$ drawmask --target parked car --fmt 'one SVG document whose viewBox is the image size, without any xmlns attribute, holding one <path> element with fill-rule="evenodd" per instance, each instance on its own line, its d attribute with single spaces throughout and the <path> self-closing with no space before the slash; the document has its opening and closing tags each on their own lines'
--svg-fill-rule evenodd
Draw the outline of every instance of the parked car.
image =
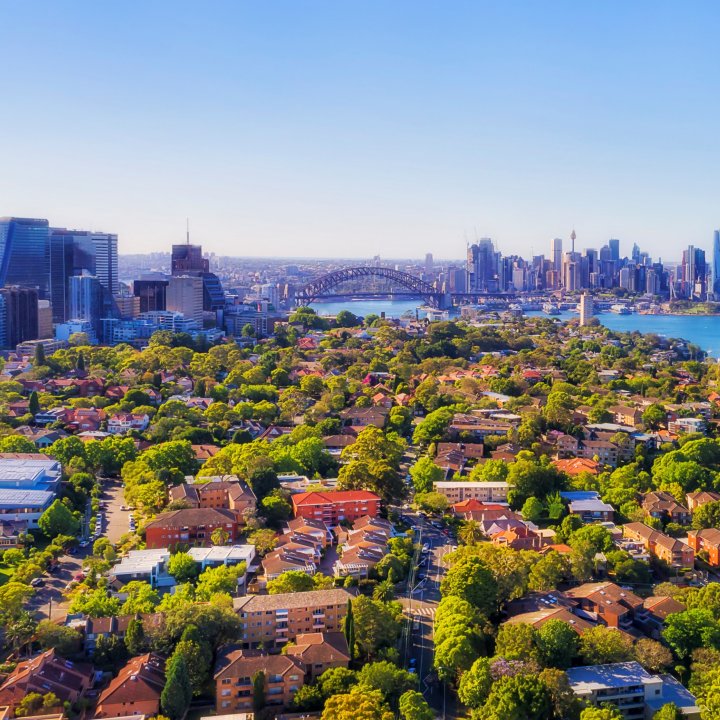
<svg viewBox="0 0 720 720">
<path fill-rule="evenodd" d="M 44 585 L 44 581 L 42 578 L 38 577 L 30 581 L 30 585 L 33 587 L 38 587 Z"/>
</svg>

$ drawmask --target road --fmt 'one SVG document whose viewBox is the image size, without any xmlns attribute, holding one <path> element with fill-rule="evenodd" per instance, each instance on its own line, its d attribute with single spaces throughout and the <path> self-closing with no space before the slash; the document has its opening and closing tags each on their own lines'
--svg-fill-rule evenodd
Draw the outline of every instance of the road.
<svg viewBox="0 0 720 720">
<path fill-rule="evenodd" d="M 420 543 L 429 545 L 429 551 L 426 562 L 422 563 L 419 573 L 425 576 L 424 580 L 416 580 L 414 592 L 405 594 L 399 598 L 412 621 L 409 625 L 410 637 L 406 638 L 407 644 L 406 660 L 409 666 L 410 658 L 414 658 L 420 683 L 420 688 L 429 703 L 444 717 L 451 718 L 455 717 L 455 709 L 450 697 L 444 695 L 444 687 L 435 680 L 433 669 L 434 646 L 433 637 L 433 624 L 436 608 L 441 597 L 439 588 L 446 569 L 444 558 L 453 548 L 452 543 L 445 534 L 431 526 L 427 521 L 420 517 L 413 518 L 421 531 Z"/>
<path fill-rule="evenodd" d="M 83 562 L 88 553 L 89 547 L 86 552 L 78 548 L 77 555 L 64 555 L 57 559 L 59 564 L 53 574 L 43 574 L 44 585 L 37 588 L 35 594 L 27 603 L 27 609 L 35 614 L 38 620 L 46 619 L 57 620 L 66 617 L 68 610 L 68 604 L 64 599 L 62 593 L 75 575 L 81 571 Z"/>
</svg>

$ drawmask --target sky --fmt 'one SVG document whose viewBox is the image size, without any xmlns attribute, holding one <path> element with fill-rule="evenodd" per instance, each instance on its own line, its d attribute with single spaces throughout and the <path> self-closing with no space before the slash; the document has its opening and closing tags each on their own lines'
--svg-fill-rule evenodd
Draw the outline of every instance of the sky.
<svg viewBox="0 0 720 720">
<path fill-rule="evenodd" d="M 621 238 L 621 253 L 629 255 L 634 241 L 657 258 L 676 261 L 688 243 L 710 250 L 713 229 L 720 226 L 720 80 L 718 46 L 720 6 L 717 2 L 609 1 L 598 3 L 553 1 L 373 0 L 173 1 L 1 0 L 2 58 L 0 65 L 0 215 L 47 217 L 52 225 L 119 233 L 120 253 L 163 251 L 184 240 L 186 217 L 190 218 L 191 238 L 209 252 L 230 256 L 413 257 L 461 258 L 475 237 L 491 236 L 504 254 L 549 254 L 550 240 L 577 231 L 577 248 L 602 246 L 610 237 Z"/>
</svg>

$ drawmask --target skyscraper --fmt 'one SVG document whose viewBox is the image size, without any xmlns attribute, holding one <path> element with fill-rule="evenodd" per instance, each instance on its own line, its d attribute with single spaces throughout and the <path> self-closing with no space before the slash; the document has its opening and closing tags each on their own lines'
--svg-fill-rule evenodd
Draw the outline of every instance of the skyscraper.
<svg viewBox="0 0 720 720">
<path fill-rule="evenodd" d="M 594 310 L 592 296 L 587 293 L 583 293 L 581 296 L 579 305 L 580 317 L 580 325 L 584 326 L 588 325 L 590 320 L 593 316 Z"/>
<path fill-rule="evenodd" d="M 140 279 L 133 282 L 133 292 L 134 296 L 139 298 L 140 302 L 139 312 L 143 313 L 157 311 L 165 311 L 167 308 L 166 296 L 168 284 L 168 280 L 156 279 Z"/>
<path fill-rule="evenodd" d="M 25 341 L 38 339 L 38 290 L 14 286 L 0 288 L 0 294 L 3 298 L 4 312 L 4 336 L 1 340 L 5 348 L 14 348 L 18 344 Z"/>
<path fill-rule="evenodd" d="M 201 274 L 199 273 L 209 272 L 209 261 L 202 256 L 202 246 L 190 244 L 189 241 L 185 244 L 172 245 L 171 266 L 171 271 L 172 275 Z"/>
<path fill-rule="evenodd" d="M 620 243 L 619 239 L 611 239 L 607 242 L 611 252 L 611 260 L 614 262 L 618 262 L 620 258 L 619 242 Z"/>
<path fill-rule="evenodd" d="M 553 270 L 560 274 L 562 270 L 562 238 L 554 238 L 551 242 L 551 251 L 550 256 L 553 263 Z"/>
<path fill-rule="evenodd" d="M 167 290 L 167 310 L 182 313 L 187 319 L 194 320 L 201 328 L 203 323 L 203 281 L 200 275 L 176 275 L 171 278 Z"/>
<path fill-rule="evenodd" d="M 50 298 L 50 246 L 48 221 L 44 219 L 5 217 L 0 219 L 0 286 L 12 285 L 36 289 L 40 298 Z"/>
<path fill-rule="evenodd" d="M 468 248 L 467 260 L 468 282 L 468 290 L 472 292 L 493 292 L 499 289 L 498 267 L 499 253 L 495 252 L 492 240 L 488 238 L 481 238 L 479 242 Z"/>
<path fill-rule="evenodd" d="M 716 299 L 720 296 L 720 230 L 714 230 L 711 274 L 712 292 Z"/>
<path fill-rule="evenodd" d="M 69 319 L 69 286 L 71 277 L 86 274 L 96 277 L 103 290 L 103 307 L 101 313 L 106 316 L 113 315 L 113 297 L 119 293 L 117 235 L 79 230 L 69 230 L 62 228 L 53 228 L 51 232 L 50 245 L 50 259 L 51 293 L 53 305 L 53 317 L 55 322 L 64 322 Z"/>
<path fill-rule="evenodd" d="M 90 238 L 94 247 L 95 253 L 95 265 L 94 274 L 102 286 L 112 295 L 117 295 L 119 291 L 118 270 L 118 242 L 117 235 L 113 234 L 99 233 L 91 233 Z"/>
</svg>

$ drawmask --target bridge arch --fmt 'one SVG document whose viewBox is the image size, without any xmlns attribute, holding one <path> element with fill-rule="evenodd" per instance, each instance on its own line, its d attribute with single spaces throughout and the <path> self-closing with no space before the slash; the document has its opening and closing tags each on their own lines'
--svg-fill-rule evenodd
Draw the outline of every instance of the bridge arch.
<svg viewBox="0 0 720 720">
<path fill-rule="evenodd" d="M 391 281 L 406 289 L 409 294 L 420 296 L 433 306 L 440 307 L 444 301 L 444 295 L 427 282 L 411 274 L 391 268 L 378 266 L 355 266 L 334 271 L 317 278 L 300 289 L 296 294 L 296 304 L 301 305 L 308 304 L 323 297 L 328 295 L 331 290 L 342 283 L 366 277 L 380 277 Z"/>
</svg>

